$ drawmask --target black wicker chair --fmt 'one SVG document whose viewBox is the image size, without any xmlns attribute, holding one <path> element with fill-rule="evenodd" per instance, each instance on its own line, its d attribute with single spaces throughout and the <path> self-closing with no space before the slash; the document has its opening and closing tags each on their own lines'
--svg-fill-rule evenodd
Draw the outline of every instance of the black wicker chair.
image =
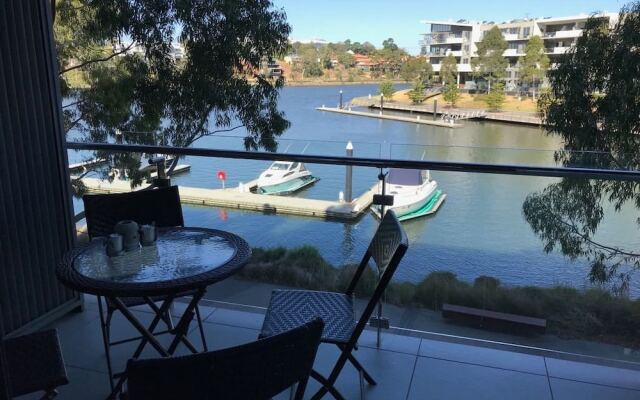
<svg viewBox="0 0 640 400">
<path fill-rule="evenodd" d="M 57 394 L 56 387 L 67 384 L 68 380 L 56 330 L 48 330 L 3 340 L 0 349 L 0 362 L 4 363 L 1 369 L 4 373 L 4 382 L 6 386 L 2 390 L 8 389 L 9 396 L 15 397 L 37 392 L 44 391 L 43 399 L 53 399 Z"/>
<path fill-rule="evenodd" d="M 90 238 L 106 236 L 114 232 L 114 228 L 117 222 L 124 220 L 133 220 L 140 224 L 155 224 L 156 228 L 184 226 L 184 222 L 178 188 L 172 185 L 171 187 L 143 190 L 126 193 L 85 195 L 83 198 L 88 234 Z M 140 336 L 116 341 L 111 341 L 110 325 L 114 313 L 117 309 L 113 303 L 106 298 L 106 316 L 103 310 L 102 300 L 98 297 L 98 303 L 108 368 L 111 384 L 113 389 L 113 374 L 111 362 L 110 347 L 140 339 Z M 155 304 L 149 303 L 143 298 L 130 298 L 120 298 L 127 307 L 132 307 L 146 304 L 158 314 L 159 308 Z M 204 350 L 207 351 L 207 346 L 199 308 L 195 307 L 196 317 Z M 175 328 L 170 313 L 161 317 L 170 331 Z M 163 297 L 154 297 L 152 301 L 163 301 Z M 189 296 L 191 293 L 178 294 L 178 297 Z M 155 332 L 161 334 L 167 331 Z"/>
<path fill-rule="evenodd" d="M 318 317 L 322 318 L 325 324 L 321 342 L 336 344 L 342 352 L 329 376 L 325 377 L 314 370 L 310 376 L 322 383 L 322 387 L 312 398 L 319 399 L 329 392 L 337 399 L 344 399 L 334 385 L 347 360 L 359 371 L 361 382 L 363 377 L 369 384 L 376 385 L 375 381 L 357 360 L 352 353 L 360 336 L 405 253 L 408 247 L 407 237 L 393 211 L 387 211 L 374 236 L 345 293 L 324 292 L 303 290 L 274 290 L 268 308 L 259 337 L 269 337 Z M 357 285 L 371 258 L 373 259 L 380 273 L 380 279 L 360 318 L 356 322 L 353 304 L 353 296 Z"/>
<path fill-rule="evenodd" d="M 296 384 L 295 399 L 302 399 L 319 344 L 324 324 L 320 318 L 277 335 L 239 346 L 211 352 L 172 358 L 129 360 L 127 368 L 128 386 L 127 399 L 132 400 L 164 400 L 187 399 L 191 400 L 210 399 L 223 400 L 268 399 Z"/>
</svg>

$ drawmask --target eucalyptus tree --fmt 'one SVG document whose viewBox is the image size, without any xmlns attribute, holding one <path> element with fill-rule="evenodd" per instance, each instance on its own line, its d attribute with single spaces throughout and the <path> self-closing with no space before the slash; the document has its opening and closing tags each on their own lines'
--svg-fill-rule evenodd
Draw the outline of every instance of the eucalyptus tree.
<svg viewBox="0 0 640 400">
<path fill-rule="evenodd" d="M 101 142 L 120 140 L 127 143 L 189 146 L 199 139 L 218 132 L 245 129 L 244 146 L 248 149 L 276 150 L 278 138 L 290 125 L 278 107 L 279 88 L 285 84 L 281 78 L 272 81 L 259 74 L 262 61 L 287 52 L 290 29 L 283 10 L 275 8 L 270 0 L 164 1 L 138 0 L 52 0 L 61 92 L 67 100 L 63 111 L 65 128 L 80 139 Z M 141 183 L 141 177 L 136 172 L 141 161 L 129 155 L 109 155 L 110 160 L 128 169 L 132 175 L 132 185 Z M 184 49 L 183 57 L 177 57 L 176 42 Z"/>
<path fill-rule="evenodd" d="M 548 72 L 550 93 L 541 97 L 540 102 L 546 105 L 545 122 L 551 134 L 559 135 L 564 141 L 564 148 L 555 154 L 556 160 L 566 166 L 586 166 L 594 168 L 638 171 L 640 167 L 640 63 L 640 2 L 632 2 L 622 9 L 619 20 L 610 31 L 608 21 L 596 16 L 590 18 L 574 48 L 561 59 L 557 67 Z M 593 180 L 565 178 L 541 191 L 528 196 L 523 206 L 524 216 L 534 231 L 543 242 L 545 251 L 557 249 L 572 259 L 585 258 L 591 263 L 589 277 L 593 282 L 602 283 L 608 282 L 623 293 L 628 287 L 631 272 L 640 268 L 640 249 L 626 247 L 620 243 L 606 243 L 596 234 L 606 215 L 605 211 L 611 203 L 618 213 L 624 206 L 637 214 L 640 207 L 640 181 Z M 626 222 L 635 230 L 640 228 L 640 218 Z"/>
<path fill-rule="evenodd" d="M 544 78 L 549 67 L 550 61 L 544 50 L 544 42 L 540 36 L 534 35 L 528 41 L 524 51 L 524 56 L 520 57 L 519 62 L 520 66 L 519 70 L 520 76 L 520 80 L 533 86 L 533 96 L 535 101 L 535 88 Z"/>
<path fill-rule="evenodd" d="M 445 85 L 452 83 L 457 83 L 457 78 L 458 72 L 456 59 L 450 52 L 443 60 L 441 64 L 439 73 L 441 82 Z"/>
<path fill-rule="evenodd" d="M 474 69 L 474 74 L 487 80 L 488 84 L 488 92 L 491 92 L 491 86 L 497 81 L 505 77 L 508 64 L 508 60 L 503 55 L 508 46 L 499 28 L 496 26 L 485 32 L 483 39 L 477 45 L 477 57 L 472 58 L 471 64 Z"/>
</svg>

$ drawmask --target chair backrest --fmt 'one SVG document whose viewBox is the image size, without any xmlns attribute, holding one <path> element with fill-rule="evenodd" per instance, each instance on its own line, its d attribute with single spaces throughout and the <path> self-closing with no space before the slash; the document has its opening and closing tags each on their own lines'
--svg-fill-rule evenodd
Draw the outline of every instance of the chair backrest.
<svg viewBox="0 0 640 400">
<path fill-rule="evenodd" d="M 127 367 L 128 393 L 130 400 L 209 399 L 231 400 L 238 399 L 268 399 L 298 383 L 296 398 L 301 400 L 312 368 L 324 325 L 322 320 L 318 318 L 304 325 L 281 334 L 232 348 L 181 357 L 139 360 L 129 360 Z"/>
<path fill-rule="evenodd" d="M 353 345 L 368 322 L 375 308 L 392 278 L 408 248 L 408 240 L 405 232 L 395 214 L 392 210 L 387 210 L 379 225 L 373 238 L 346 291 L 346 295 L 353 295 L 357 285 L 365 270 L 368 266 L 370 260 L 373 260 L 379 272 L 379 279 L 374 291 L 357 324 L 352 337 Z"/>
<path fill-rule="evenodd" d="M 171 187 L 143 190 L 126 193 L 84 195 L 83 199 L 88 232 L 90 238 L 101 236 L 106 236 L 112 233 L 116 223 L 123 220 L 133 220 L 141 224 L 149 224 L 154 223 L 158 227 L 184 226 L 184 222 L 179 194 L 177 186 Z"/>
</svg>

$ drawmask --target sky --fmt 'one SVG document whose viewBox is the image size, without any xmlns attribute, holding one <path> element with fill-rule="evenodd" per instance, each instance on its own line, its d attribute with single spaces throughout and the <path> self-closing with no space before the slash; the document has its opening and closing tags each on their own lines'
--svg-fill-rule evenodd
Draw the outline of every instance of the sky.
<svg viewBox="0 0 640 400">
<path fill-rule="evenodd" d="M 292 29 L 291 40 L 306 40 L 318 38 L 333 41 L 342 41 L 346 39 L 363 42 L 369 41 L 379 48 L 386 38 L 392 37 L 398 45 L 413 54 L 418 54 L 420 34 L 426 32 L 426 27 L 420 20 L 451 20 L 466 19 L 472 21 L 492 20 L 497 22 L 526 17 L 568 16 L 599 11 L 618 12 L 627 1 L 620 0 L 453 0 L 448 2 L 440 0 L 323 0 L 316 1 L 303 0 L 273 0 L 276 7 L 284 9 Z"/>
</svg>

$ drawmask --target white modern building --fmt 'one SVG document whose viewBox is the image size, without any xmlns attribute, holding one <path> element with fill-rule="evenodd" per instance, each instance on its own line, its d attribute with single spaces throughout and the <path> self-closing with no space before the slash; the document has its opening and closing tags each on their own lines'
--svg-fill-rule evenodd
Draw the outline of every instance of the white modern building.
<svg viewBox="0 0 640 400">
<path fill-rule="evenodd" d="M 420 42 L 422 52 L 433 66 L 434 72 L 439 72 L 441 64 L 445 56 L 451 54 L 456 58 L 458 73 L 458 83 L 472 88 L 472 72 L 471 59 L 477 56 L 477 45 L 482 39 L 485 33 L 496 26 L 501 30 L 508 46 L 504 53 L 510 62 L 504 84 L 508 90 L 516 89 L 518 81 L 518 58 L 524 55 L 524 50 L 528 40 L 532 36 L 537 35 L 544 39 L 545 53 L 549 56 L 552 66 L 554 61 L 572 47 L 581 35 L 586 22 L 590 16 L 585 14 L 576 16 L 555 18 L 549 17 L 520 19 L 497 23 L 493 21 L 471 22 L 466 20 L 448 21 L 424 20 L 420 22 L 428 26 L 428 31 Z M 602 13 L 598 15 L 608 20 L 609 26 L 613 27 L 618 18 L 618 14 L 612 13 Z"/>
</svg>

